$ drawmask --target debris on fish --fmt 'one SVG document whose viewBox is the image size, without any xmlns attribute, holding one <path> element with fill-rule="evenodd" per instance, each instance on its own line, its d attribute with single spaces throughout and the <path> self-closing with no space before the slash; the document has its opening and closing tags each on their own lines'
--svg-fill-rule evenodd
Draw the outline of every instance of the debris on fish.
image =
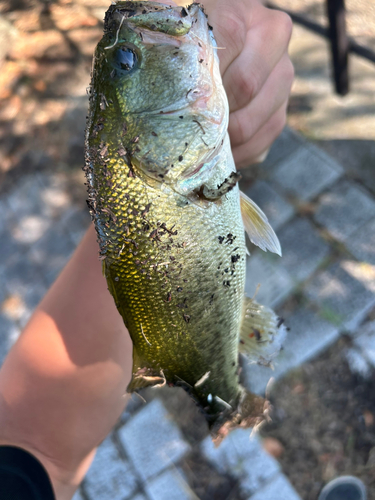
<svg viewBox="0 0 375 500">
<path fill-rule="evenodd" d="M 120 1 L 109 7 L 105 17 L 104 35 L 95 52 L 90 90 L 90 106 L 86 134 L 86 173 L 88 189 L 88 205 L 96 228 L 104 272 L 109 289 L 133 341 L 133 377 L 127 391 L 137 391 L 148 386 L 172 385 L 185 387 L 204 413 L 214 436 L 219 440 L 233 427 L 255 425 L 263 419 L 264 400 L 248 392 L 239 384 L 239 352 L 245 353 L 252 362 L 269 362 L 279 351 L 285 332 L 273 311 L 244 296 L 246 260 L 245 229 L 253 243 L 261 248 L 281 255 L 280 244 L 265 215 L 255 203 L 238 190 L 238 179 L 228 137 L 228 103 L 221 79 L 215 41 L 201 6 L 195 3 L 187 7 L 171 7 L 154 2 Z"/>
</svg>

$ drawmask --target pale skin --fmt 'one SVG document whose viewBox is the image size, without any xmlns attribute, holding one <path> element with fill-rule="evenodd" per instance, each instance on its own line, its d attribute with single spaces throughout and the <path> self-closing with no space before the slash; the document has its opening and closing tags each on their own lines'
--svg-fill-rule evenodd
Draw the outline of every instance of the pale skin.
<svg viewBox="0 0 375 500">
<path fill-rule="evenodd" d="M 87 471 L 97 447 L 114 425 L 127 403 L 126 388 L 131 376 L 132 346 L 128 333 L 109 293 L 101 270 L 94 228 L 90 227 L 70 261 L 34 313 L 19 339 L 11 350 L 0 371 L 0 443 L 19 446 L 33 453 L 48 471 L 57 500 L 70 500 Z M 257 0 L 204 0 L 204 4 L 217 38 L 219 53 L 222 74 L 230 105 L 230 118 L 229 129 L 234 156 L 239 168 L 260 160 L 285 125 L 287 101 L 293 77 L 293 70 L 287 51 L 291 30 L 291 21 L 285 14 L 268 10 Z"/>
</svg>

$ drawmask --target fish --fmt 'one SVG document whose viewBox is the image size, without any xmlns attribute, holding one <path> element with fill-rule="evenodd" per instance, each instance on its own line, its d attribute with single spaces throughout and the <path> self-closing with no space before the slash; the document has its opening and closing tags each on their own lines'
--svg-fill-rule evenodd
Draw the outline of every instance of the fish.
<svg viewBox="0 0 375 500">
<path fill-rule="evenodd" d="M 263 419 L 264 399 L 247 391 L 240 383 L 239 353 L 245 354 L 249 362 L 269 363 L 280 350 L 286 331 L 274 312 L 244 294 L 247 251 L 245 231 L 253 243 L 262 249 L 281 255 L 280 244 L 264 212 L 237 187 L 240 176 L 235 167 L 228 134 L 229 107 L 221 78 L 215 38 L 202 6 L 196 3 L 186 7 L 173 7 L 155 2 L 119 1 L 110 6 L 105 16 L 104 33 L 94 53 L 85 142 L 85 169 L 88 191 L 88 205 L 97 233 L 99 253 L 109 290 L 128 330 L 133 344 L 132 378 L 127 390 L 136 393 L 145 387 L 180 386 L 188 392 L 206 417 L 212 436 L 218 438 L 237 426 L 252 426 Z"/>
</svg>

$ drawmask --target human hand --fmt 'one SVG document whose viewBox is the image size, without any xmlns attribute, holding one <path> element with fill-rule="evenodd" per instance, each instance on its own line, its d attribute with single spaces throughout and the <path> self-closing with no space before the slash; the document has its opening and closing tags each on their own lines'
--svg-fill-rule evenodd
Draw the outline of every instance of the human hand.
<svg viewBox="0 0 375 500">
<path fill-rule="evenodd" d="M 260 0 L 199 0 L 208 15 L 209 23 L 213 26 L 220 60 L 220 69 L 228 98 L 230 110 L 229 125 L 228 129 L 231 141 L 232 151 L 237 168 L 241 168 L 263 160 L 273 142 L 285 127 L 288 99 L 294 76 L 294 69 L 288 54 L 288 46 L 292 30 L 292 22 L 289 16 L 282 12 L 264 7 Z M 186 0 L 176 0 L 176 2 L 165 0 L 156 0 L 162 3 L 186 5 Z"/>
<path fill-rule="evenodd" d="M 294 70 L 287 51 L 292 29 L 291 19 L 285 13 L 264 7 L 259 0 L 201 0 L 213 28 L 218 47 L 225 47 L 218 50 L 221 72 L 230 107 L 229 130 L 233 155 L 237 168 L 242 168 L 262 160 L 275 139 L 281 132 L 286 122 L 286 110 L 290 91 L 294 75 Z"/>
</svg>

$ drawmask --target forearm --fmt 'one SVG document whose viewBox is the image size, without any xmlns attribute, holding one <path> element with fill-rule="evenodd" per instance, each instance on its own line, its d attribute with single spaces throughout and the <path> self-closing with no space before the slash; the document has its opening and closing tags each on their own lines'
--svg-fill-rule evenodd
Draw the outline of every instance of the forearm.
<svg viewBox="0 0 375 500">
<path fill-rule="evenodd" d="M 31 318 L 20 338 L 12 349 L 0 371 L 0 442 L 21 446 L 34 453 L 44 464 L 51 476 L 58 500 L 69 498 L 83 477 L 92 458 L 94 449 L 107 434 L 120 414 L 126 402 L 126 387 L 131 377 L 132 352 L 131 341 L 107 288 L 105 280 L 101 272 L 95 233 L 91 227 L 70 261 Z"/>
</svg>

